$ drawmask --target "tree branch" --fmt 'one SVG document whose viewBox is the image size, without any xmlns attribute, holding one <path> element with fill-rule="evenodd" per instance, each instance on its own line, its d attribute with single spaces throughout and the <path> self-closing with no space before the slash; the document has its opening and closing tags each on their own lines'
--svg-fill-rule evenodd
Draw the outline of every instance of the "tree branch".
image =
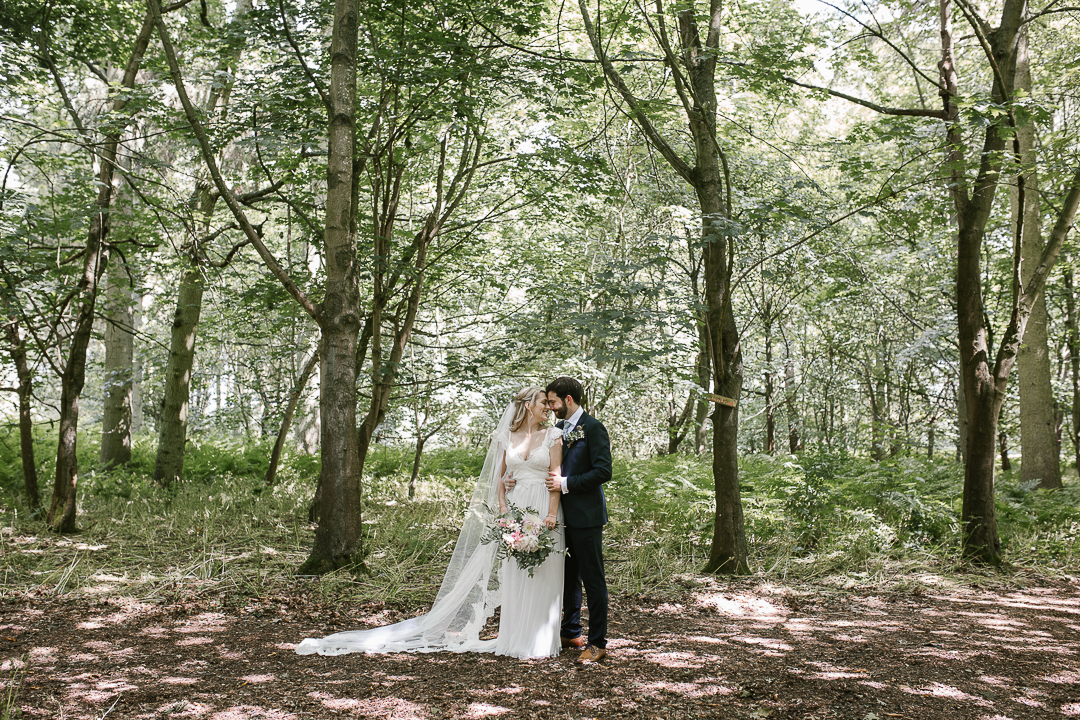
<svg viewBox="0 0 1080 720">
<path fill-rule="evenodd" d="M 885 36 L 879 25 L 876 29 L 870 27 L 853 14 L 834 4 L 820 0 L 824 4 L 843 14 L 866 30 L 867 34 L 880 40 L 887 45 L 908 64 L 917 75 L 921 77 L 934 86 L 940 91 L 944 89 L 943 86 L 926 74 L 915 64 L 913 60 Z M 873 18 L 876 25 L 877 19 Z"/>
<path fill-rule="evenodd" d="M 160 0 L 147 0 L 160 38 L 171 75 L 186 116 L 199 145 L 205 162 L 219 193 L 229 207 L 244 233 L 268 267 L 289 293 L 317 323 L 320 319 L 320 310 L 299 288 L 265 245 L 248 219 L 237 198 L 227 186 L 217 165 L 214 154 L 202 123 L 187 93 L 169 34 L 160 14 Z"/>
<path fill-rule="evenodd" d="M 657 25 L 655 29 L 648 13 L 641 8 L 642 14 L 660 45 L 664 53 L 666 64 L 671 71 L 676 91 L 683 106 L 685 112 L 688 117 L 692 115 L 694 104 L 689 96 L 689 88 L 671 48 L 664 20 L 664 13 L 662 0 L 655 0 L 657 19 Z"/>
<path fill-rule="evenodd" d="M 1045 15 L 1069 12 L 1080 12 L 1080 7 L 1068 6 L 1070 7 L 1054 8 L 1048 8 L 1032 15 L 1021 22 L 1025 24 L 1029 23 Z"/>
<path fill-rule="evenodd" d="M 285 11 L 283 0 L 279 0 L 278 5 L 284 33 L 286 39 L 288 43 L 293 50 L 305 74 L 313 84 L 323 102 L 328 115 L 332 112 L 332 108 L 328 94 L 320 81 L 307 64 L 300 48 L 293 38 L 289 28 L 287 17 Z"/>
<path fill-rule="evenodd" d="M 1035 302 L 1044 291 L 1047 278 L 1057 259 L 1068 232 L 1072 229 L 1077 210 L 1080 205 L 1080 167 L 1073 176 L 1072 185 L 1063 205 L 1049 239 L 1028 282 L 1014 305 L 1012 319 L 999 347 L 994 368 L 994 378 L 999 391 L 1003 392 L 1026 331 L 1026 326 Z"/>
<path fill-rule="evenodd" d="M 914 108 L 893 108 L 884 106 L 825 87 L 806 83 L 787 76 L 780 76 L 781 80 L 795 86 L 826 93 L 833 96 L 873 110 L 878 113 L 897 116 L 926 117 L 941 119 L 945 119 L 945 114 L 943 110 L 933 110 Z M 722 59 L 718 59 L 719 63 L 735 67 L 754 68 L 750 63 Z"/>
<path fill-rule="evenodd" d="M 579 0 L 579 6 L 586 31 L 595 54 L 601 65 L 608 80 L 616 89 L 631 110 L 630 116 L 641 129 L 654 147 L 658 150 L 682 178 L 692 185 L 694 184 L 694 169 L 677 154 L 658 132 L 649 119 L 638 98 L 632 93 L 610 61 L 601 43 L 589 14 L 586 0 Z"/>
</svg>

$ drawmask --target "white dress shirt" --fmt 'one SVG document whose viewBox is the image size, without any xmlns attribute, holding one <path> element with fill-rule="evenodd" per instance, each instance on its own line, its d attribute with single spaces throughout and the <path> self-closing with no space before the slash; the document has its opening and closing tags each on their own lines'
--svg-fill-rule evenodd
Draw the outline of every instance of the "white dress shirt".
<svg viewBox="0 0 1080 720">
<path fill-rule="evenodd" d="M 577 410 L 568 419 L 564 421 L 563 428 L 563 437 L 569 434 L 577 425 L 580 421 L 584 411 L 580 405 Z M 561 492 L 564 494 L 568 493 L 567 476 L 561 476 Z"/>
</svg>

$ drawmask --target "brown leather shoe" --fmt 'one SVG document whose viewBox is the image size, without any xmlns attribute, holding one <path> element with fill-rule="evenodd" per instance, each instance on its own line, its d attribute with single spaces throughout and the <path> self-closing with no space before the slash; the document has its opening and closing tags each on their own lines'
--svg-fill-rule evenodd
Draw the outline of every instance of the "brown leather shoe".
<svg viewBox="0 0 1080 720">
<path fill-rule="evenodd" d="M 562 649 L 571 648 L 581 648 L 585 646 L 585 641 L 583 637 L 579 636 L 575 638 L 569 638 L 560 636 Z"/>
<path fill-rule="evenodd" d="M 577 661 L 580 664 L 588 664 L 597 662 L 606 657 L 606 650 L 592 645 L 587 645 L 582 652 Z"/>
</svg>

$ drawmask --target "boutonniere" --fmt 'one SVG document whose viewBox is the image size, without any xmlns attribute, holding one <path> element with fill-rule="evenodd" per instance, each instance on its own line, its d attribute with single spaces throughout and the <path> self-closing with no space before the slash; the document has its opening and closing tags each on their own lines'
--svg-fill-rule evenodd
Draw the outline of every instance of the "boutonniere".
<svg viewBox="0 0 1080 720">
<path fill-rule="evenodd" d="M 568 433 L 564 434 L 563 440 L 566 451 L 577 442 L 584 439 L 585 433 L 583 427 L 579 425 Z"/>
</svg>

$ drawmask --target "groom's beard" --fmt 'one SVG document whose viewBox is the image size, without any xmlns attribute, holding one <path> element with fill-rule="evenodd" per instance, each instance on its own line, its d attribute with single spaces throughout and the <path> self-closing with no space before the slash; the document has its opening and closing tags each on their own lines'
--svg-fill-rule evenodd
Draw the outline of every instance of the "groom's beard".
<svg viewBox="0 0 1080 720">
<path fill-rule="evenodd" d="M 564 420 L 567 418 L 568 412 L 567 413 L 568 408 L 564 405 L 558 409 L 553 411 L 556 416 L 559 420 Z"/>
</svg>

